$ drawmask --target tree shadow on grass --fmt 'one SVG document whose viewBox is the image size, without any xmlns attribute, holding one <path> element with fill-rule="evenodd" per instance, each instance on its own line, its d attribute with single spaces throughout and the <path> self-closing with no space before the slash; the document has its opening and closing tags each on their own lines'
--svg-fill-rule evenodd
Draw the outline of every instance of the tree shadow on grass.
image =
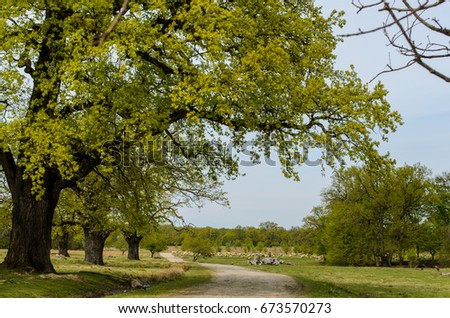
<svg viewBox="0 0 450 318">
<path fill-rule="evenodd" d="M 101 297 L 129 286 L 128 281 L 120 277 L 96 272 L 89 272 L 85 271 L 79 272 L 74 271 L 56 274 L 41 274 L 13 271 L 5 268 L 5 266 L 0 266 L 0 298 L 64 298 L 68 297 L 72 298 Z"/>
</svg>

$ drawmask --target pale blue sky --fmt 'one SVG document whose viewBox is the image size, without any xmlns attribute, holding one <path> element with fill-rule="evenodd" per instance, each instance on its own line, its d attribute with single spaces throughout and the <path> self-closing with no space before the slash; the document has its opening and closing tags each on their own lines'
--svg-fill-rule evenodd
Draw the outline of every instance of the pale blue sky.
<svg viewBox="0 0 450 318">
<path fill-rule="evenodd" d="M 313 206 L 320 204 L 320 191 L 329 185 L 332 170 L 326 169 L 323 174 L 320 167 L 303 166 L 299 169 L 302 180 L 298 182 L 284 178 L 279 167 L 261 165 L 252 167 L 242 167 L 242 172 L 247 174 L 234 181 L 226 182 L 225 186 L 231 205 L 230 209 L 210 204 L 201 209 L 183 209 L 181 213 L 187 222 L 199 226 L 227 227 L 244 226 L 256 226 L 265 221 L 273 221 L 287 228 L 301 225 L 301 221 L 310 211 Z M 384 83 L 389 92 L 389 100 L 393 109 L 398 110 L 402 115 L 405 123 L 396 133 L 391 135 L 389 143 L 380 148 L 382 152 L 389 151 L 399 165 L 421 163 L 434 171 L 435 175 L 450 170 L 450 85 L 426 72 L 417 66 L 399 72 L 385 74 L 376 79 Z M 384 69 L 390 59 L 393 64 L 400 65 L 405 61 L 391 48 L 386 46 L 387 42 L 382 32 L 362 37 L 346 38 L 336 51 L 338 68 L 347 69 L 352 63 L 362 79 L 367 82 Z M 351 5 L 351 0 L 323 0 L 315 2 L 324 7 L 324 13 L 334 8 L 346 11 L 347 24 L 344 30 L 336 30 L 340 34 L 349 33 L 377 25 L 385 20 L 385 15 L 373 11 L 356 15 L 356 11 Z M 450 72 L 450 65 L 441 64 L 440 69 L 446 68 Z"/>
</svg>

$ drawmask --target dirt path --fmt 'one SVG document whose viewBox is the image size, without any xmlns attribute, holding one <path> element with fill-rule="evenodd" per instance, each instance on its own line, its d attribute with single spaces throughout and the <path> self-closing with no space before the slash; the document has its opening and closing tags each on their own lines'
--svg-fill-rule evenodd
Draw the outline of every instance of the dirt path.
<svg viewBox="0 0 450 318">
<path fill-rule="evenodd" d="M 247 297 L 262 298 L 295 298 L 300 296 L 300 287 L 293 278 L 285 275 L 269 273 L 237 266 L 202 263 L 200 264 L 213 271 L 213 278 L 207 283 L 192 287 L 177 294 L 176 297 L 185 298 L 243 298 Z M 183 260 L 174 256 L 169 253 L 161 253 L 161 256 L 166 258 L 172 262 L 183 262 Z"/>
</svg>

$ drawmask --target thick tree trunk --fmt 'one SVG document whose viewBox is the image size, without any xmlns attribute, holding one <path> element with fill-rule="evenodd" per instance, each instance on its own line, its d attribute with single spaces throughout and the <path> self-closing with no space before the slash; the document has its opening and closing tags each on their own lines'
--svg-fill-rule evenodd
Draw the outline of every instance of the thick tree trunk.
<svg viewBox="0 0 450 318">
<path fill-rule="evenodd" d="M 8 269 L 33 271 L 41 273 L 54 273 L 55 271 L 50 259 L 52 223 L 55 209 L 62 189 L 70 184 L 68 181 L 63 182 L 58 172 L 50 169 L 45 172 L 43 185 L 44 193 L 37 199 L 35 194 L 32 191 L 32 182 L 28 179 L 23 179 L 23 168 L 16 165 L 10 153 L 2 152 L 0 148 L 0 160 L 8 180 L 8 184 L 12 195 L 13 204 L 12 219 L 12 226 L 8 250 L 4 263 Z M 82 172 L 87 173 L 87 170 Z"/>
<path fill-rule="evenodd" d="M 15 170 L 9 173 L 8 181 L 12 195 L 13 203 L 12 229 L 10 239 L 10 243 L 4 263 L 9 269 L 26 270 L 35 271 L 41 273 L 54 273 L 55 271 L 50 259 L 52 221 L 56 205 L 62 188 L 58 174 L 54 174 L 49 171 L 44 175 L 44 185 L 45 192 L 38 200 L 31 190 L 32 186 L 30 179 L 23 180 L 23 169 L 15 166 Z"/>
<path fill-rule="evenodd" d="M 143 238 L 143 236 L 138 236 L 136 232 L 132 233 L 124 233 L 125 239 L 128 244 L 128 259 L 133 260 L 140 260 L 139 255 L 139 245 L 141 241 Z"/>
<path fill-rule="evenodd" d="M 103 251 L 105 242 L 107 238 L 111 232 L 109 231 L 96 231 L 93 227 L 87 226 L 84 227 L 85 243 L 85 255 L 84 262 L 90 263 L 98 265 L 104 265 L 103 256 Z"/>
</svg>

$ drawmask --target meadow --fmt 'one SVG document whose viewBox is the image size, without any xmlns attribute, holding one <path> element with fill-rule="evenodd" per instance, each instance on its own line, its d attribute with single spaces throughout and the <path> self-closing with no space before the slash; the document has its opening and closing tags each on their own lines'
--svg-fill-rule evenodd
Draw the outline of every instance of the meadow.
<svg viewBox="0 0 450 318">
<path fill-rule="evenodd" d="M 130 261 L 119 250 L 105 250 L 105 267 L 83 263 L 83 251 L 70 251 L 71 258 L 57 258 L 54 251 L 51 258 L 58 274 L 44 275 L 12 272 L 0 266 L 0 298 L 37 297 L 176 297 L 179 290 L 208 281 L 212 277 L 210 272 L 188 258 L 184 264 L 173 264 L 159 257 L 151 258 L 149 251 L 141 251 L 141 261 Z M 346 297 L 359 298 L 399 298 L 412 297 L 419 298 L 450 297 L 450 277 L 442 276 L 434 269 L 428 268 L 423 270 L 401 267 L 384 268 L 376 267 L 351 267 L 325 266 L 316 259 L 303 257 L 287 257 L 282 259 L 293 264 L 291 265 L 272 266 L 268 265 L 254 266 L 248 264 L 248 258 L 235 256 L 216 256 L 211 258 L 199 259 L 199 263 L 203 262 L 238 265 L 269 272 L 280 273 L 292 276 L 297 280 L 302 289 L 301 293 L 303 297 L 320 298 Z M 145 289 L 131 289 L 130 282 L 136 278 L 149 287 Z M 4 258 L 6 251 L 0 249 L 0 259 Z"/>
<path fill-rule="evenodd" d="M 178 290 L 207 281 L 211 276 L 209 272 L 197 264 L 172 264 L 163 258 L 151 258 L 149 251 L 141 251 L 141 261 L 130 261 L 119 250 L 105 250 L 104 255 L 106 266 L 91 265 L 83 262 L 84 251 L 70 251 L 71 258 L 56 258 L 56 251 L 52 251 L 52 262 L 58 274 L 43 275 L 30 273 L 20 273 L 9 271 L 0 265 L 0 298 L 44 297 L 55 298 L 69 297 L 73 298 L 86 297 L 140 297 L 144 292 L 147 297 L 169 297 Z M 149 286 L 145 289 L 131 289 L 131 283 L 132 279 L 137 279 L 142 283 Z M 6 250 L 0 250 L 0 260 L 3 260 L 6 254 Z"/>
<path fill-rule="evenodd" d="M 330 266 L 323 265 L 316 259 L 301 257 L 287 257 L 282 259 L 293 264 L 276 266 L 267 265 L 253 266 L 248 264 L 248 259 L 240 257 L 215 257 L 199 260 L 203 262 L 239 265 L 269 272 L 285 274 L 294 277 L 302 287 L 302 293 L 305 297 L 320 298 L 338 297 L 367 298 L 404 298 L 408 297 L 421 298 L 450 297 L 450 276 L 440 276 L 436 269 L 432 268 L 419 269 L 403 267 L 364 267 Z M 443 271 L 450 271 L 450 269 L 443 269 Z"/>
</svg>

